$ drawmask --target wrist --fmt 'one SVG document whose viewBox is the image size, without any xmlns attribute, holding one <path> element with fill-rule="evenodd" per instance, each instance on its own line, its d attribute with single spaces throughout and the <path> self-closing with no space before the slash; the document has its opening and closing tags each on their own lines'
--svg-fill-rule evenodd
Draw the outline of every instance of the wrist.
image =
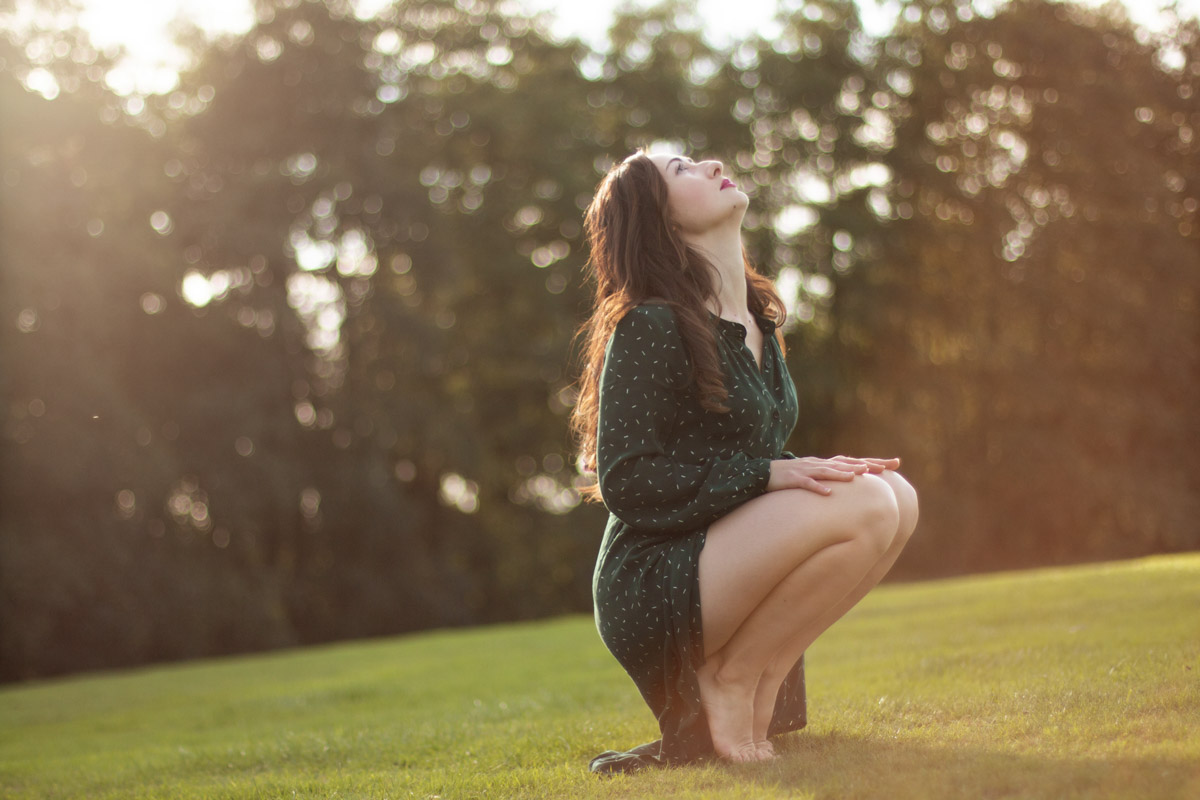
<svg viewBox="0 0 1200 800">
<path fill-rule="evenodd" d="M 764 485 L 764 492 L 769 492 L 777 489 L 776 476 L 775 460 L 767 459 L 767 479 Z"/>
</svg>

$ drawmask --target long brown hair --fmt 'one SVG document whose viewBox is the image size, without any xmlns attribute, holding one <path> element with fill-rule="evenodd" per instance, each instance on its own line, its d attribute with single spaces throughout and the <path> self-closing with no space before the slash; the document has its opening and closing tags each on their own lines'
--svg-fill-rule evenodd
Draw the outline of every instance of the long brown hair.
<svg viewBox="0 0 1200 800">
<path fill-rule="evenodd" d="M 716 341 L 717 323 L 709 314 L 706 301 L 717 298 L 717 270 L 706 257 L 679 238 L 668 212 L 666 180 L 642 148 L 609 170 L 601 181 L 585 215 L 584 226 L 590 253 L 585 269 L 596 282 L 594 310 L 590 318 L 577 330 L 573 340 L 586 337 L 576 403 L 570 416 L 570 429 L 578 455 L 576 461 L 582 472 L 595 474 L 600 380 L 607 343 L 619 320 L 632 308 L 645 302 L 662 302 L 672 307 L 692 366 L 689 386 L 695 384 L 702 408 L 724 414 L 730 410 L 723 402 L 727 397 Z M 781 329 L 787 312 L 771 281 L 754 268 L 743 246 L 748 309 L 774 321 L 781 351 L 786 352 Z M 578 489 L 584 500 L 601 501 L 598 485 L 594 483 Z"/>
</svg>

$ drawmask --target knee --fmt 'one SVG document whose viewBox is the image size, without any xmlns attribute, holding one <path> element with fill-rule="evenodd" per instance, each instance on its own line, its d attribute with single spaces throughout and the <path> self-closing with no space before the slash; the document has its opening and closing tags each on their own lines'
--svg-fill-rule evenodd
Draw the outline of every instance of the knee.
<svg viewBox="0 0 1200 800">
<path fill-rule="evenodd" d="M 916 527 L 919 515 L 917 491 L 901 474 L 892 470 L 885 470 L 881 475 L 887 482 L 892 489 L 896 498 L 899 515 L 899 528 L 897 536 L 905 542 L 910 538 Z"/>
<path fill-rule="evenodd" d="M 901 515 L 897 495 L 888 482 L 874 474 L 864 474 L 854 478 L 848 486 L 856 492 L 852 527 L 854 538 L 871 551 L 874 556 L 880 556 L 891 547 L 901 528 Z"/>
</svg>

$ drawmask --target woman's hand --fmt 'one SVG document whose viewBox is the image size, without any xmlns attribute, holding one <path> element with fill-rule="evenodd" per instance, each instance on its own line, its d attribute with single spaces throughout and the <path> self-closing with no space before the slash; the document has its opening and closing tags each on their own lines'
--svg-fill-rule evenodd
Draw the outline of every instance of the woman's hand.
<svg viewBox="0 0 1200 800">
<path fill-rule="evenodd" d="M 832 489 L 818 481 L 822 480 L 840 480 L 849 481 L 859 474 L 881 472 L 886 469 L 896 469 L 900 462 L 899 458 L 881 459 L 869 458 L 859 459 L 839 455 L 829 459 L 811 457 L 775 460 L 771 461 L 771 471 L 767 491 L 791 488 L 807 489 L 822 495 L 829 495 Z"/>
</svg>

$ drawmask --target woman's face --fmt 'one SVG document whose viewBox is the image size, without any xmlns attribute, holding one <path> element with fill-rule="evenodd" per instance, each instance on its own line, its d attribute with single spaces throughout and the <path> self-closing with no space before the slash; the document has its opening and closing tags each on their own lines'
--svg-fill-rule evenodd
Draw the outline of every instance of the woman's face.
<svg viewBox="0 0 1200 800">
<path fill-rule="evenodd" d="M 668 192 L 668 212 L 682 233 L 700 235 L 721 227 L 740 227 L 749 199 L 725 174 L 721 163 L 714 160 L 695 162 L 686 157 L 669 154 L 657 154 L 648 157 L 656 164 L 666 183 Z"/>
</svg>

